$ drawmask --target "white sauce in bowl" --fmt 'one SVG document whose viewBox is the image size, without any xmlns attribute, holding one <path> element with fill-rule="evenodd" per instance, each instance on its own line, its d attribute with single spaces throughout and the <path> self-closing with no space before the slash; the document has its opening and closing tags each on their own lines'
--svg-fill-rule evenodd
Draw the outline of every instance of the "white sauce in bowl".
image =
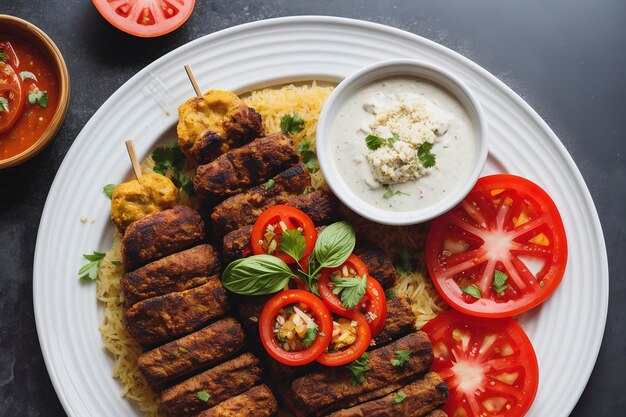
<svg viewBox="0 0 626 417">
<path fill-rule="evenodd" d="M 409 77 L 393 77 L 371 83 L 357 91 L 341 106 L 332 123 L 331 138 L 333 160 L 340 174 L 350 189 L 364 201 L 376 207 L 392 211 L 410 211 L 420 209 L 438 202 L 463 185 L 470 172 L 475 151 L 474 130 L 467 112 L 458 100 L 444 89 L 432 83 Z M 380 125 L 381 112 L 388 111 L 391 105 L 400 106 L 406 112 L 406 106 L 420 107 L 425 111 L 413 117 L 400 130 L 398 116 L 390 118 L 389 126 Z M 432 143 L 431 153 L 436 155 L 435 166 L 425 168 L 419 161 L 417 151 L 422 142 Z M 370 134 L 386 139 L 376 151 L 368 148 L 365 138 Z"/>
</svg>

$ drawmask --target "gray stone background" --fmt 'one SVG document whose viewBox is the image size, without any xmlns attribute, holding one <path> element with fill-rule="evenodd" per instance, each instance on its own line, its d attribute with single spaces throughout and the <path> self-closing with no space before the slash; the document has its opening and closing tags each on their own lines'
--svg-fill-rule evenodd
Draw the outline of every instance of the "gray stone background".
<svg viewBox="0 0 626 417">
<path fill-rule="evenodd" d="M 107 23 L 88 0 L 0 0 L 0 12 L 25 18 L 46 31 L 59 46 L 68 64 L 72 83 L 72 96 L 67 118 L 55 141 L 38 156 L 24 165 L 0 172 L 0 416 L 65 416 L 48 377 L 36 335 L 32 301 L 32 264 L 38 225 L 48 191 L 62 159 L 80 130 L 99 107 L 119 86 L 146 65 L 171 50 L 200 36 L 242 23 L 280 16 L 314 14 L 343 16 L 382 23 L 412 32 L 440 43 L 468 57 L 494 74 L 524 98 L 548 123 L 572 155 L 591 190 L 604 230 L 610 263 L 611 285 L 609 313 L 602 349 L 589 383 L 572 416 L 626 416 L 626 396 L 623 391 L 626 378 L 625 302 L 626 238 L 626 1 L 622 0 L 467 0 L 393 1 L 288 0 L 220 1 L 197 0 L 195 11 L 187 23 L 171 34 L 156 39 L 140 39 L 124 34 Z M 569 346 L 561 346 L 564 355 Z"/>
</svg>

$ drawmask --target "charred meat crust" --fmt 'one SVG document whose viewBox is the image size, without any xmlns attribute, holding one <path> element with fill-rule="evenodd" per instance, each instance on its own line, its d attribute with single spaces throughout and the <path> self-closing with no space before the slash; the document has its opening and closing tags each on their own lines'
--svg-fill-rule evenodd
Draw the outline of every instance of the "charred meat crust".
<svg viewBox="0 0 626 417">
<path fill-rule="evenodd" d="M 374 245 L 366 245 L 368 246 L 359 247 L 354 250 L 354 253 L 361 258 L 368 268 L 369 275 L 376 279 L 381 285 L 385 289 L 393 287 L 396 283 L 398 278 L 395 267 L 390 257 L 380 248 Z"/>
<path fill-rule="evenodd" d="M 203 241 L 205 237 L 204 224 L 199 214 L 194 210 L 188 207 L 180 205 L 147 217 L 131 224 L 127 229 L 122 239 L 122 247 L 123 261 L 126 271 L 131 271 L 138 267 L 150 262 L 191 247 Z"/>
<path fill-rule="evenodd" d="M 363 403 L 350 408 L 345 409 L 332 413 L 327 417 L 421 417 L 427 415 L 438 407 L 442 406 L 446 402 L 448 395 L 448 391 L 445 384 L 438 374 L 430 372 L 422 378 L 403 387 L 399 390 L 406 396 L 402 402 L 396 403 L 394 399 L 397 392 L 378 399 Z"/>
<path fill-rule="evenodd" d="M 271 390 L 265 385 L 259 385 L 237 396 L 233 397 L 210 409 L 198 415 L 197 417 L 270 417 L 277 413 L 278 409 L 278 404 Z"/>
<path fill-rule="evenodd" d="M 241 350 L 245 340 L 243 329 L 239 323 L 233 318 L 224 318 L 198 331 L 179 339 L 144 353 L 138 358 L 137 365 L 139 370 L 150 386 L 156 389 L 168 382 L 207 366 L 212 365 L 226 359 Z"/>
<path fill-rule="evenodd" d="M 254 224 L 258 216 L 266 209 L 272 206 L 285 203 L 303 192 L 310 184 L 310 175 L 307 168 L 301 163 L 284 171 L 272 178 L 271 182 L 254 187 L 243 193 L 238 194 L 227 199 L 216 206 L 211 216 L 212 229 L 216 236 L 221 237 L 230 232 L 246 225 Z"/>
<path fill-rule="evenodd" d="M 416 332 L 397 340 L 386 346 L 370 351 L 368 365 L 371 369 L 365 373 L 365 381 L 360 384 L 352 384 L 352 374 L 343 367 L 339 369 L 327 368 L 299 378 L 294 381 L 291 386 L 291 394 L 296 414 L 302 416 L 318 415 L 331 412 L 341 408 L 352 399 L 394 384 L 403 384 L 413 379 L 430 368 L 433 359 L 432 348 L 428 336 L 422 332 Z M 390 363 L 397 350 L 410 350 L 412 353 L 409 360 L 404 367 L 395 367 Z"/>
<path fill-rule="evenodd" d="M 374 340 L 377 347 L 385 345 L 400 337 L 416 331 L 415 326 L 416 317 L 411 308 L 411 302 L 409 298 L 405 296 L 398 296 L 387 300 L 387 316 L 384 327 L 377 337 Z"/>
<path fill-rule="evenodd" d="M 259 365 L 259 359 L 252 354 L 247 353 L 223 363 L 188 379 L 163 391 L 160 396 L 162 405 L 170 416 L 189 416 L 215 406 L 232 397 L 245 392 L 261 380 L 262 370 Z M 196 394 L 202 390 L 210 396 L 207 401 L 200 400 Z"/>
<path fill-rule="evenodd" d="M 226 291 L 222 286 L 218 277 L 214 276 L 209 279 L 207 283 L 199 287 L 179 292 L 170 293 L 138 302 L 125 312 L 125 323 L 128 333 L 141 345 L 148 346 L 173 339 L 192 332 L 196 330 L 209 321 L 226 313 L 228 306 Z"/>
<path fill-rule="evenodd" d="M 293 140 L 288 136 L 280 133 L 276 133 L 256 140 L 246 145 L 222 155 L 210 163 L 199 166 L 193 180 L 197 197 L 202 205 L 211 206 L 228 197 L 242 192 L 251 187 L 262 183 L 288 168 L 297 164 L 299 160 L 299 156 L 295 150 Z"/>
<path fill-rule="evenodd" d="M 221 269 L 221 261 L 219 253 L 210 245 L 204 244 L 176 253 L 152 262 L 132 272 L 126 273 L 121 280 L 121 287 L 124 295 L 126 306 L 130 306 L 142 300 L 173 292 L 182 291 L 205 284 L 211 276 L 217 275 Z"/>
<path fill-rule="evenodd" d="M 222 252 L 223 260 L 225 265 L 237 259 L 251 255 L 250 240 L 253 227 L 251 224 L 247 226 L 244 226 L 225 235 L 223 239 L 223 254 Z"/>
</svg>

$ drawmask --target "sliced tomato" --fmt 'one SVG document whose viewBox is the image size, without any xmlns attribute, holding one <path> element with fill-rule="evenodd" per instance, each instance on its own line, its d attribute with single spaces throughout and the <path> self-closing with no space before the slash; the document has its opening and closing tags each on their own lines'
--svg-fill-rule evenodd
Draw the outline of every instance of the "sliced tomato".
<svg viewBox="0 0 626 417">
<path fill-rule="evenodd" d="M 438 373 L 446 383 L 450 394 L 444 410 L 450 417 L 477 417 L 481 416 L 522 417 L 530 407 L 535 397 L 538 386 L 538 365 L 535 353 L 530 341 L 516 321 L 510 318 L 490 319 L 470 316 L 451 310 L 440 315 L 426 324 L 423 329 L 430 337 L 433 347 L 434 359 L 432 370 Z"/>
<path fill-rule="evenodd" d="M 6 41 L 4 42 L 0 42 L 0 52 L 6 55 L 7 59 L 7 63 L 15 68 L 19 68 L 20 61 L 10 41 Z"/>
<path fill-rule="evenodd" d="M 327 366 L 339 366 L 347 364 L 359 358 L 367 349 L 370 345 L 372 337 L 368 322 L 363 314 L 354 311 L 348 313 L 345 317 L 356 322 L 356 339 L 354 343 L 343 349 L 333 352 L 324 352 L 317 358 L 317 362 Z"/>
<path fill-rule="evenodd" d="M 8 130 L 14 125 L 21 115 L 24 107 L 25 99 L 22 83 L 19 76 L 14 70 L 12 66 L 4 62 L 0 62 L 0 95 L 3 99 L 0 105 L 0 133 Z"/>
<path fill-rule="evenodd" d="M 293 264 L 305 258 L 313 251 L 317 237 L 317 232 L 315 226 L 310 218 L 303 212 L 293 207 L 282 205 L 276 205 L 264 211 L 257 219 L 253 227 L 251 235 L 251 246 L 253 254 L 270 254 L 279 258 L 288 264 Z M 302 234 L 305 239 L 305 248 L 303 257 L 297 260 L 280 250 L 281 237 L 286 229 L 291 230 L 300 229 Z"/>
<path fill-rule="evenodd" d="M 432 279 L 441 296 L 455 309 L 473 315 L 491 317 L 507 317 L 524 312 L 542 303 L 556 290 L 564 274 L 567 260 L 567 244 L 565 232 L 558 209 L 545 191 L 530 181 L 514 175 L 499 174 L 481 178 L 466 198 L 453 209 L 435 220 L 431 226 L 426 243 L 426 262 Z"/>
<path fill-rule="evenodd" d="M 195 5 L 195 0 L 93 0 L 94 5 L 104 18 L 115 27 L 127 33 L 140 37 L 154 37 L 166 34 L 178 28 L 190 17 Z"/>
<path fill-rule="evenodd" d="M 318 282 L 318 290 L 328 307 L 333 313 L 344 316 L 355 311 L 359 311 L 364 314 L 369 325 L 373 337 L 377 336 L 384 326 L 386 320 L 387 308 L 386 298 L 384 294 L 384 291 L 376 279 L 370 277 L 367 267 L 364 263 L 357 255 L 351 254 L 343 264 L 336 268 L 323 269 L 321 276 Z M 332 274 L 340 272 L 342 277 L 360 277 L 367 275 L 366 291 L 358 306 L 351 309 L 346 308 L 341 301 L 338 295 L 333 293 L 333 285 L 331 280 Z"/>
<path fill-rule="evenodd" d="M 327 348 L 331 338 L 333 328 L 332 317 L 329 310 L 321 300 L 310 292 L 301 290 L 286 290 L 278 293 L 265 304 L 259 320 L 259 328 L 262 344 L 272 357 L 282 363 L 293 366 L 299 366 L 307 364 L 317 359 Z M 314 315 L 313 319 L 318 326 L 316 338 L 308 348 L 297 351 L 285 351 L 274 334 L 274 322 L 281 309 L 299 303 L 306 305 Z"/>
</svg>

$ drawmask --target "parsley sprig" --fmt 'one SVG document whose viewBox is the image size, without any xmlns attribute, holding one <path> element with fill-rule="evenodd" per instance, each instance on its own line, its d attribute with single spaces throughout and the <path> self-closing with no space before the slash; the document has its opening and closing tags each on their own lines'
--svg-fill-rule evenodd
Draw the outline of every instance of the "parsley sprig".
<svg viewBox="0 0 626 417">
<path fill-rule="evenodd" d="M 372 150 L 376 150 L 382 146 L 386 146 L 391 147 L 399 140 L 398 136 L 394 134 L 392 138 L 383 138 L 376 135 L 371 134 L 365 137 L 365 141 L 368 149 Z"/>
<path fill-rule="evenodd" d="M 99 271 L 102 259 L 107 255 L 104 253 L 94 251 L 92 254 L 82 254 L 83 258 L 89 261 L 78 270 L 79 279 L 84 281 L 96 279 Z"/>
<path fill-rule="evenodd" d="M 280 123 L 280 127 L 282 132 L 287 133 L 294 135 L 302 131 L 304 127 L 304 120 L 296 113 L 291 114 L 286 114 L 281 118 Z"/>
<path fill-rule="evenodd" d="M 408 350 L 396 350 L 394 356 L 391 360 L 391 362 L 392 366 L 397 367 L 401 367 L 401 368 L 405 367 L 409 360 L 412 353 L 412 351 Z"/>
<path fill-rule="evenodd" d="M 399 254 L 395 261 L 395 265 L 397 273 L 400 274 L 412 272 L 416 269 L 416 262 L 407 249 L 403 249 Z"/>
<path fill-rule="evenodd" d="M 429 168 L 433 167 L 436 163 L 436 155 L 430 151 L 432 151 L 433 144 L 428 142 L 424 142 L 419 148 L 417 152 L 417 156 L 420 163 L 424 168 Z"/>
<path fill-rule="evenodd" d="M 315 169 L 317 161 L 317 156 L 314 150 L 311 149 L 311 144 L 307 138 L 302 138 L 298 144 L 297 150 L 300 155 L 303 162 L 310 172 L 313 172 Z"/>
<path fill-rule="evenodd" d="M 29 93 L 28 98 L 28 102 L 31 104 L 37 104 L 41 107 L 46 108 L 48 104 L 48 100 L 47 91 L 37 90 L 39 91 L 33 91 Z"/>
<path fill-rule="evenodd" d="M 353 375 L 351 381 L 352 385 L 359 385 L 365 382 L 365 377 L 364 373 L 370 370 L 369 363 L 369 353 L 363 353 L 360 357 L 346 366 L 346 367 Z"/>
<path fill-rule="evenodd" d="M 411 194 L 409 194 L 398 190 L 394 190 L 391 186 L 387 185 L 386 187 L 385 185 L 386 190 L 383 196 L 385 199 L 389 199 L 397 195 L 403 195 L 407 196 Z"/>
<path fill-rule="evenodd" d="M 152 158 L 155 163 L 153 167 L 154 171 L 171 179 L 173 183 L 177 188 L 181 189 L 189 196 L 195 196 L 192 179 L 188 177 L 184 174 L 185 162 L 186 158 L 180 149 L 176 140 L 175 140 L 168 145 L 161 147 L 157 147 L 151 154 Z"/>
<path fill-rule="evenodd" d="M 317 337 L 318 330 L 318 326 L 316 325 L 313 327 L 308 327 L 304 336 L 302 340 L 302 343 L 305 348 L 307 348 L 311 346 Z"/>
</svg>

